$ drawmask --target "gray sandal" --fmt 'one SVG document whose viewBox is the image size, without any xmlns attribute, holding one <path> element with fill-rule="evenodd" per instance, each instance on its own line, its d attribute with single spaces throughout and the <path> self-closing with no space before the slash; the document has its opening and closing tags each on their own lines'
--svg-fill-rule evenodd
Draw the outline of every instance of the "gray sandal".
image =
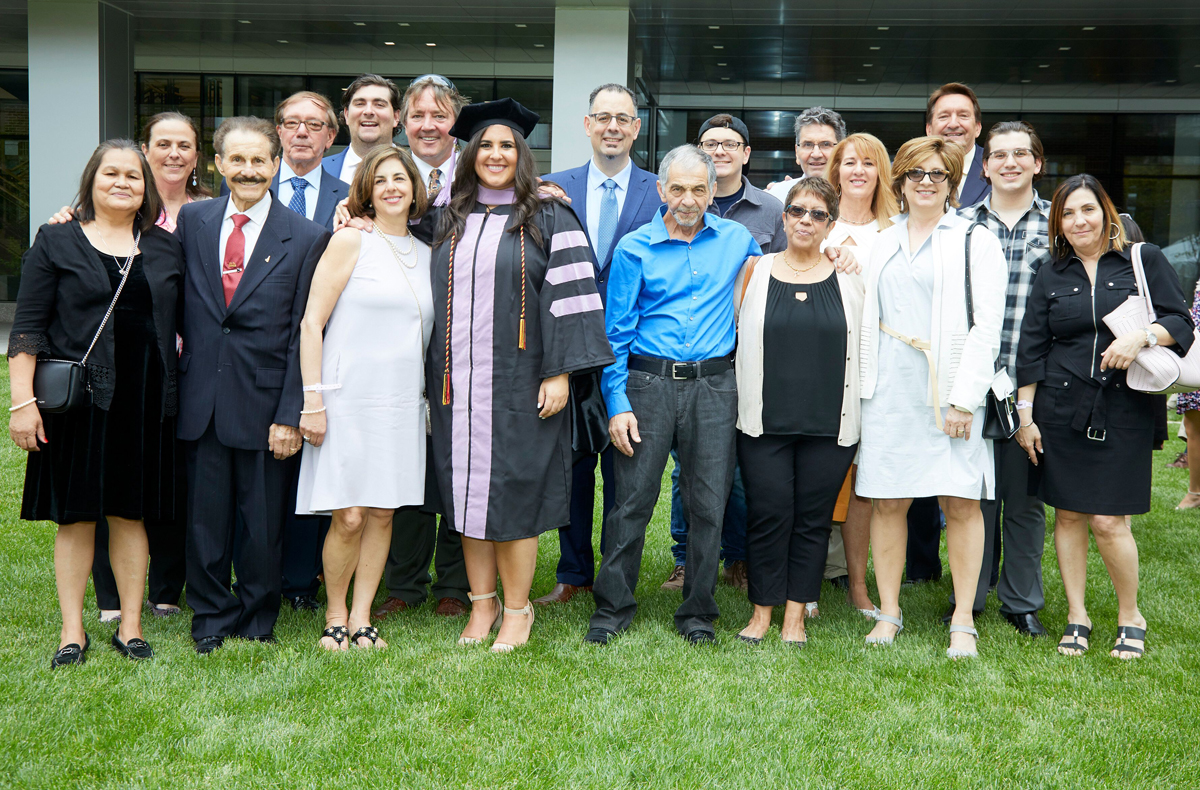
<svg viewBox="0 0 1200 790">
<path fill-rule="evenodd" d="M 947 648 L 946 653 L 948 658 L 954 659 L 966 657 L 977 657 L 978 653 L 977 649 L 968 651 L 952 648 Z M 978 632 L 972 626 L 949 625 L 949 633 L 966 633 L 972 635 L 975 639 L 977 644 L 979 637 Z"/>
<path fill-rule="evenodd" d="M 880 612 L 873 618 L 878 622 L 882 622 L 891 624 L 897 626 L 896 634 L 890 637 L 876 637 L 866 636 L 865 643 L 869 645 L 890 645 L 894 642 L 895 636 L 904 630 L 902 611 L 899 618 L 890 616 Z"/>
</svg>

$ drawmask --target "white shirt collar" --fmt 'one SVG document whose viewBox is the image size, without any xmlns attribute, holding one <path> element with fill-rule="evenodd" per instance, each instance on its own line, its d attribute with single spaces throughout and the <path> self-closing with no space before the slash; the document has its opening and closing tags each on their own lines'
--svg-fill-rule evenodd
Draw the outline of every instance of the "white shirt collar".
<svg viewBox="0 0 1200 790">
<path fill-rule="evenodd" d="M 611 177 L 604 174 L 596 165 L 594 159 L 589 161 L 587 189 L 591 191 L 599 188 Z M 611 178 L 617 184 L 617 188 L 623 191 L 627 191 L 632 172 L 632 159 L 630 159 L 622 170 Z"/>
<path fill-rule="evenodd" d="M 270 191 L 268 190 L 260 201 L 252 206 L 246 212 L 239 212 L 235 206 L 232 196 L 228 200 L 223 220 L 229 220 L 234 214 L 243 213 L 248 217 L 250 222 L 261 227 L 264 223 L 269 212 L 272 200 Z"/>
<path fill-rule="evenodd" d="M 452 179 L 452 172 L 456 157 L 453 149 L 450 155 L 441 165 L 436 166 L 441 175 L 441 180 L 443 184 Z M 428 184 L 430 174 L 435 167 L 413 154 L 414 162 L 424 182 Z"/>
<path fill-rule="evenodd" d="M 321 174 L 322 166 L 319 165 L 308 173 L 300 177 L 305 179 L 313 188 L 319 191 L 320 187 Z M 290 181 L 296 174 L 286 161 L 281 161 L 279 176 L 279 182 L 281 185 Z"/>
<path fill-rule="evenodd" d="M 343 167 L 351 165 L 356 165 L 362 161 L 361 157 L 357 155 L 352 146 L 348 146 L 345 150 L 345 156 L 343 160 Z"/>
</svg>

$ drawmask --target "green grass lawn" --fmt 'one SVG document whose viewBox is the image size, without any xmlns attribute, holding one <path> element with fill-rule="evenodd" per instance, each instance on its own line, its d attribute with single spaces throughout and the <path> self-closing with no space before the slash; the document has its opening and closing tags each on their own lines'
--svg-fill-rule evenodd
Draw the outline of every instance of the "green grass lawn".
<svg viewBox="0 0 1200 790">
<path fill-rule="evenodd" d="M 540 609 L 530 644 L 507 657 L 454 645 L 464 620 L 434 617 L 431 606 L 381 623 L 389 650 L 327 654 L 316 645 L 324 619 L 284 609 L 274 646 L 232 641 L 207 659 L 193 653 L 186 617 L 144 621 L 157 658 L 135 666 L 106 645 L 114 627 L 99 624 L 90 593 L 84 617 L 94 644 L 84 667 L 49 671 L 60 627 L 52 569 L 53 526 L 18 520 L 25 455 L 5 437 L 0 463 L 0 788 L 294 788 L 327 787 L 450 788 L 820 788 L 1199 787 L 1200 660 L 1195 653 L 1198 514 L 1172 510 L 1186 487 L 1186 473 L 1163 467 L 1182 448 L 1177 439 L 1155 457 L 1154 511 L 1133 521 L 1142 557 L 1142 609 L 1150 625 L 1147 656 L 1129 663 L 1111 659 L 1106 649 L 1115 637 L 1116 598 L 1094 547 L 1088 572 L 1094 648 L 1082 659 L 1057 656 L 1053 639 L 1024 640 L 999 616 L 993 595 L 980 622 L 979 660 L 952 662 L 943 657 L 948 635 L 939 622 L 950 580 L 903 590 L 906 629 L 891 649 L 864 649 L 867 622 L 826 585 L 819 620 L 809 622 L 807 651 L 784 649 L 777 636 L 754 648 L 733 639 L 751 614 L 745 594 L 721 585 L 716 648 L 691 648 L 674 634 L 671 617 L 680 595 L 658 589 L 670 569 L 667 496 L 663 497 L 649 530 L 636 623 L 629 633 L 604 649 L 581 644 L 592 603 L 586 595 L 561 608 Z M 1061 632 L 1067 612 L 1049 533 L 1044 566 L 1047 600 L 1043 621 L 1052 632 Z M 559 548 L 553 532 L 542 540 L 535 595 L 551 587 Z"/>
</svg>

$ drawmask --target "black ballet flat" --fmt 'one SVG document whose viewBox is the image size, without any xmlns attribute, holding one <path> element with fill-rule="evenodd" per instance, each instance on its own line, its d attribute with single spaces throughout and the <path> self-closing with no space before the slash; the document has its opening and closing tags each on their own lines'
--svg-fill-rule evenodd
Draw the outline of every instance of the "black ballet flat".
<svg viewBox="0 0 1200 790">
<path fill-rule="evenodd" d="M 76 643 L 72 643 L 62 647 L 55 654 L 52 659 L 51 668 L 55 669 L 66 666 L 75 665 L 82 665 L 86 660 L 86 652 L 90 647 L 90 638 L 85 632 L 85 644 L 81 647 Z"/>
<path fill-rule="evenodd" d="M 113 634 L 111 641 L 112 646 L 120 653 L 124 656 L 135 661 L 147 660 L 153 657 L 153 651 L 150 645 L 144 640 L 140 638 L 129 639 L 128 643 L 123 643 L 119 638 L 119 632 Z"/>
</svg>

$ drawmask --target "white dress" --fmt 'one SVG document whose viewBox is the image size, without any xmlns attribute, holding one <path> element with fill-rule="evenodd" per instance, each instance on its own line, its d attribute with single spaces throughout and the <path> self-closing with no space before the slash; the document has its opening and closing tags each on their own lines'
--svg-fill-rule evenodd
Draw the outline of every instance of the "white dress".
<svg viewBox="0 0 1200 790">
<path fill-rule="evenodd" d="M 828 246 L 838 246 L 845 245 L 848 239 L 853 239 L 853 244 L 855 255 L 860 264 L 865 264 L 877 240 L 880 229 L 877 219 L 863 225 L 852 225 L 844 221 L 835 222 L 826 239 L 821 246 L 822 253 Z"/>
<path fill-rule="evenodd" d="M 322 392 L 328 428 L 321 447 L 304 444 L 298 487 L 297 514 L 327 513 L 336 509 L 362 506 L 386 509 L 423 504 L 425 489 L 426 441 L 426 412 L 423 356 L 433 325 L 429 246 L 412 237 L 389 237 L 411 269 L 401 265 L 377 230 L 361 234 L 361 250 L 353 271 L 330 316 L 323 341 L 322 384 L 341 386 Z"/>
<path fill-rule="evenodd" d="M 878 335 L 878 377 L 873 397 L 861 400 L 862 425 L 856 493 L 863 498 L 912 498 L 944 495 L 979 500 L 984 493 L 985 467 L 990 463 L 988 450 L 982 435 L 984 408 L 974 412 L 970 440 L 952 439 L 937 428 L 932 407 L 928 405 L 929 367 L 925 354 L 881 331 Z M 914 255 L 910 255 L 908 233 L 900 235 L 900 248 L 884 266 L 878 284 L 881 321 L 900 334 L 927 340 L 931 334 L 935 262 L 931 235 Z M 943 421 L 949 406 L 942 405 Z"/>
</svg>

